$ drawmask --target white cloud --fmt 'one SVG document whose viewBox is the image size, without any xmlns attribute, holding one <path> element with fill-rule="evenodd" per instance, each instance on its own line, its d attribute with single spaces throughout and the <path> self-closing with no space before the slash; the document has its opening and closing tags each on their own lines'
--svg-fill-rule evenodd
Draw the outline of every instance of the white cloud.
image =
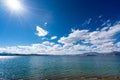
<svg viewBox="0 0 120 80">
<path fill-rule="evenodd" d="M 100 26 L 111 26 L 110 20 L 106 20 L 108 21 L 104 21 L 104 23 Z"/>
<path fill-rule="evenodd" d="M 51 46 L 55 44 L 54 42 L 45 41 L 41 44 L 46 45 L 47 45 Z"/>
<path fill-rule="evenodd" d="M 39 44 L 33 44 L 29 46 L 15 46 L 7 47 L 3 49 L 2 48 L 0 52 L 3 52 L 4 49 L 4 52 L 10 53 L 13 54 L 11 53 L 22 54 L 54 54 L 52 55 L 56 54 L 57 56 L 58 53 L 62 53 L 61 50 L 62 46 L 61 48 L 61 45 L 57 44 L 52 43 L 54 42 L 49 42 L 48 41 L 44 42 L 42 44 L 38 43 Z"/>
<path fill-rule="evenodd" d="M 58 42 L 65 44 L 72 43 L 76 43 L 78 41 L 82 41 L 87 43 L 96 44 L 98 43 L 99 45 L 101 43 L 102 45 L 102 43 L 114 41 L 116 39 L 113 38 L 115 34 L 118 34 L 116 33 L 120 32 L 120 25 L 114 25 L 116 26 L 108 27 L 110 28 L 106 27 L 103 28 L 99 31 L 95 31 L 91 32 L 87 30 L 72 30 L 72 32 L 66 37 L 61 37 L 61 38 Z M 106 30 L 107 29 L 109 30 Z"/>
<path fill-rule="evenodd" d="M 48 33 L 48 31 L 44 30 L 44 29 L 38 26 L 36 26 L 37 33 L 35 34 L 39 36 L 39 37 L 44 36 L 46 36 Z"/>
<path fill-rule="evenodd" d="M 53 42 L 46 41 L 42 43 L 40 44 L 41 43 L 33 44 L 29 45 L 31 46 L 14 46 L 2 48 L 1 47 L 0 52 L 5 52 L 13 54 L 13 53 L 20 54 L 47 54 L 58 55 L 73 54 L 79 53 L 81 52 L 77 51 L 78 50 L 73 48 L 75 47 L 68 45 L 70 46 L 61 46 L 63 45 L 53 43 Z"/>
<path fill-rule="evenodd" d="M 46 22 L 45 21 L 44 26 L 47 26 L 48 23 Z"/>
<path fill-rule="evenodd" d="M 120 33 L 120 24 L 116 24 L 116 25 L 109 27 L 105 27 L 99 30 L 93 31 L 92 32 L 88 30 L 84 29 L 85 30 L 81 30 L 77 29 L 77 30 L 72 29 L 71 33 L 66 36 L 61 37 L 58 41 L 59 43 L 52 42 L 48 41 L 45 41 L 41 43 L 32 44 L 29 46 L 15 46 L 0 48 L 0 52 L 16 53 L 21 54 L 51 54 L 55 55 L 60 54 L 58 55 L 69 54 L 80 54 L 84 52 L 105 52 L 120 51 L 120 42 L 116 42 L 116 40 L 115 35 Z M 37 25 L 38 30 L 37 30 L 40 36 L 45 36 L 46 33 L 46 36 L 48 32 L 47 32 L 38 26 Z M 54 38 L 52 39 L 58 38 L 53 36 Z"/>
<path fill-rule="evenodd" d="M 52 36 L 51 39 L 52 40 L 56 39 L 58 37 L 56 36 Z"/>
<path fill-rule="evenodd" d="M 0 53 L 3 52 L 5 52 L 6 49 L 4 48 L 0 48 Z"/>
<path fill-rule="evenodd" d="M 105 27 L 98 31 L 95 31 L 91 32 L 88 30 L 72 30 L 72 32 L 66 37 L 61 37 L 59 41 L 58 39 L 58 42 L 63 44 L 66 45 L 71 45 L 72 43 L 73 47 L 77 45 L 75 44 L 82 44 L 78 46 L 82 47 L 81 46 L 83 47 L 79 49 L 81 50 L 81 49 L 88 51 L 88 50 L 91 51 L 96 51 L 100 52 L 99 51 L 103 52 L 107 51 L 110 52 L 116 50 L 118 51 L 117 47 L 116 48 L 115 44 L 113 44 L 116 39 L 117 38 L 114 38 L 116 34 L 118 34 L 120 31 L 120 24 L 115 25 L 110 27 Z M 86 47 L 86 44 L 90 44 L 88 45 Z M 116 45 L 118 46 L 119 44 Z M 84 45 L 84 49 L 83 48 Z"/>
<path fill-rule="evenodd" d="M 120 47 L 120 42 L 119 42 L 116 44 L 119 49 Z"/>
<path fill-rule="evenodd" d="M 109 29 L 108 25 L 107 27 L 103 27 L 101 30 L 101 31 L 105 31 Z"/>
<path fill-rule="evenodd" d="M 57 41 L 64 44 L 69 44 L 74 43 L 80 40 L 83 40 L 89 38 L 89 34 L 88 30 L 73 30 L 72 28 L 72 33 L 69 34 L 68 37 L 63 37 L 59 40 Z"/>
</svg>

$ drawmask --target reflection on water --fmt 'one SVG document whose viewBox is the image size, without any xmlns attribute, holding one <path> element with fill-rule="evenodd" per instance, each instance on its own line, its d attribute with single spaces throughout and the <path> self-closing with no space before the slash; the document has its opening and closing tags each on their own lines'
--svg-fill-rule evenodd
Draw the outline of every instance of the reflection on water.
<svg viewBox="0 0 120 80">
<path fill-rule="evenodd" d="M 87 77 L 92 76 L 97 76 L 99 77 L 104 76 L 102 77 L 111 76 L 120 76 L 120 57 L 89 57 L 71 56 L 21 56 L 17 57 L 11 56 L 6 57 L 8 56 L 3 57 L 2 55 L 2 58 L 0 60 L 0 78 L 3 79 L 8 80 L 6 79 L 13 80 L 23 79 L 32 80 L 37 80 L 49 78 L 53 78 L 68 77 L 75 76 L 73 77 L 83 76 Z"/>
<path fill-rule="evenodd" d="M 0 56 L 0 59 L 8 59 L 18 57 L 16 56 Z"/>
</svg>

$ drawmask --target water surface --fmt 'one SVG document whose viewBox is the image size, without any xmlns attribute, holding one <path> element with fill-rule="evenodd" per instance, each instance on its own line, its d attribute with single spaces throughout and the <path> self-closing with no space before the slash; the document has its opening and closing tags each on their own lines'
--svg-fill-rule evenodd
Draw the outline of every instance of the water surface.
<svg viewBox="0 0 120 80">
<path fill-rule="evenodd" d="M 105 56 L 104 57 L 90 56 L 83 57 L 77 56 L 16 56 L 18 57 L 12 56 L 5 58 L 2 56 L 0 56 L 4 58 L 0 58 L 0 77 L 1 79 L 10 80 L 26 79 L 37 80 L 43 79 L 43 80 L 47 78 L 48 79 L 54 78 L 71 77 L 107 77 L 111 76 L 115 77 L 120 76 L 120 57 L 113 56 L 109 57 Z"/>
</svg>

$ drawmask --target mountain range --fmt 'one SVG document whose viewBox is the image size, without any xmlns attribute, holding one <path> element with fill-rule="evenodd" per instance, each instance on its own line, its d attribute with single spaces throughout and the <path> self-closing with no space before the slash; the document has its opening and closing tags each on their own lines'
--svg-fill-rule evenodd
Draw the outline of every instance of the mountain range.
<svg viewBox="0 0 120 80">
<path fill-rule="evenodd" d="M 75 54 L 71 56 L 119 56 L 120 56 L 120 52 L 114 51 L 115 52 L 103 53 L 93 52 L 89 52 L 81 54 Z M 51 56 L 53 54 L 24 54 L 10 53 L 2 52 L 1 54 L 0 52 L 0 56 L 18 56 L 16 55 L 20 56 L 18 55 L 23 56 L 33 56 L 31 55 L 40 56 Z M 70 56 L 71 55 L 68 55 L 66 56 Z"/>
</svg>

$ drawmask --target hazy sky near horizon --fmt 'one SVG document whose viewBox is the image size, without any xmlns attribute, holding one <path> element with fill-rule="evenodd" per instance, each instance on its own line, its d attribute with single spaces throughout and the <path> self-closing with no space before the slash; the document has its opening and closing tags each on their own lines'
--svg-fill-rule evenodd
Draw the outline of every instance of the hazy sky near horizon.
<svg viewBox="0 0 120 80">
<path fill-rule="evenodd" d="M 119 7 L 120 1 L 118 0 L 0 0 L 0 52 L 18 53 L 23 54 L 37 53 L 40 54 L 77 54 L 85 52 L 105 52 L 120 51 L 120 5 Z"/>
</svg>

